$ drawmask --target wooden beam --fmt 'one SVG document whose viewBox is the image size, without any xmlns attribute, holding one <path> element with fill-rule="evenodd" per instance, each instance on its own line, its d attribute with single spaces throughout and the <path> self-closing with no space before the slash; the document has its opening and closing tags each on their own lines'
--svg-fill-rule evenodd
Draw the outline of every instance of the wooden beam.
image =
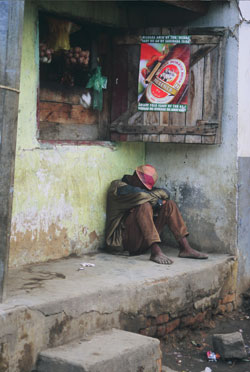
<svg viewBox="0 0 250 372">
<path fill-rule="evenodd" d="M 197 126 L 184 126 L 186 125 L 178 126 L 171 126 L 149 125 L 125 125 L 123 124 L 111 127 L 111 132 L 115 132 L 121 134 L 158 134 L 156 135 L 165 134 L 178 135 L 182 134 L 189 135 L 203 135 L 208 136 L 215 135 L 218 127 L 218 123 L 210 123 L 199 121 Z"/>
<path fill-rule="evenodd" d="M 0 3 L 0 23 L 1 27 L 0 38 L 0 81 L 2 86 L 0 89 L 0 302 L 2 302 L 5 296 L 5 283 L 8 267 L 9 247 L 10 241 L 11 219 L 13 193 L 14 171 L 16 140 L 16 136 L 18 109 L 20 76 L 21 53 L 24 5 L 24 0 L 13 0 L 9 1 L 2 0 Z"/>
<path fill-rule="evenodd" d="M 212 1 L 200 1 L 188 0 L 184 1 L 180 0 L 161 0 L 161 1 L 169 4 L 170 5 L 171 5 L 183 8 L 202 15 L 206 14 L 208 10 L 210 2 Z"/>
</svg>

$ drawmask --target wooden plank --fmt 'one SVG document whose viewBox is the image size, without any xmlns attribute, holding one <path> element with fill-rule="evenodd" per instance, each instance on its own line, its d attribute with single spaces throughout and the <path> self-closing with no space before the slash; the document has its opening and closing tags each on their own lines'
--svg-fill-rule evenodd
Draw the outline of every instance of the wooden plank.
<svg viewBox="0 0 250 372">
<path fill-rule="evenodd" d="M 197 135 L 186 135 L 185 138 L 185 143 L 194 144 L 200 144 L 201 142 L 201 136 Z"/>
<path fill-rule="evenodd" d="M 159 112 L 143 112 L 144 120 L 144 124 L 145 126 L 150 125 L 158 125 L 159 123 Z"/>
<path fill-rule="evenodd" d="M 160 125 L 165 125 L 167 126 L 171 124 L 170 121 L 170 113 L 168 112 L 160 112 Z"/>
<path fill-rule="evenodd" d="M 0 302 L 2 302 L 6 296 L 5 289 L 5 284 L 8 268 L 8 263 L 10 240 L 13 191 L 16 144 L 16 137 L 18 110 L 19 94 L 14 91 L 6 90 L 1 88 L 0 91 L 0 182 Z M 24 1 L 20 0 L 14 1 L 0 1 L 0 23 L 1 27 L 0 38 L 0 81 L 2 85 L 19 90 L 20 80 L 20 70 L 22 46 L 23 17 L 24 15 Z"/>
<path fill-rule="evenodd" d="M 141 41 L 141 35 L 136 35 L 127 34 L 123 35 L 119 35 L 114 38 L 114 40 L 115 44 L 120 45 L 140 45 Z M 192 35 L 191 33 L 191 39 L 192 43 L 197 44 L 218 44 L 220 36 L 212 35 Z M 166 35 L 171 34 L 169 33 L 162 33 L 162 35 Z M 169 28 L 167 28 L 163 27 L 163 30 L 169 30 Z M 171 32 L 172 35 L 174 33 L 172 32 Z"/>
<path fill-rule="evenodd" d="M 217 119 L 220 124 L 219 130 L 217 131 L 216 136 L 215 143 L 221 143 L 222 129 L 222 120 L 223 106 L 224 86 L 224 78 L 225 54 L 226 44 L 228 36 L 229 31 L 227 30 L 224 34 L 219 45 L 218 70 L 217 68 L 217 70 L 218 76 L 217 74 L 218 88 L 218 112 Z"/>
<path fill-rule="evenodd" d="M 197 63 L 213 50 L 215 48 L 219 45 L 217 44 L 207 44 L 201 47 L 197 48 L 197 50 L 191 54 L 190 59 L 190 67 L 191 67 Z"/>
<path fill-rule="evenodd" d="M 170 135 L 169 138 L 169 142 L 172 143 L 184 143 L 185 141 L 185 135 Z"/>
<path fill-rule="evenodd" d="M 216 136 L 202 136 L 202 143 L 205 144 L 215 144 L 215 140 Z"/>
<path fill-rule="evenodd" d="M 38 139 L 44 141 L 91 141 L 100 140 L 99 136 L 98 125 L 85 125 L 63 124 L 47 122 L 39 122 L 39 134 Z"/>
<path fill-rule="evenodd" d="M 225 33 L 226 29 L 223 27 L 200 27 L 198 28 L 192 27 L 188 29 L 188 33 L 191 35 L 210 35 L 219 36 L 223 37 Z"/>
<path fill-rule="evenodd" d="M 42 122 L 55 122 L 63 124 L 98 124 L 99 115 L 98 111 L 95 111 L 90 109 L 86 109 L 82 106 L 78 104 L 79 105 L 74 105 L 62 103 L 51 102 L 47 102 L 39 101 L 39 120 Z"/>
<path fill-rule="evenodd" d="M 102 89 L 103 95 L 103 108 L 101 112 L 99 112 L 99 118 L 98 133 L 99 139 L 109 140 L 109 129 L 111 117 L 111 113 L 110 111 L 112 95 L 111 88 L 110 90 L 111 84 L 110 84 L 112 77 L 112 72 L 111 68 L 112 64 L 112 56 L 110 52 L 111 48 L 111 40 L 108 34 L 102 32 L 98 35 L 97 52 L 101 67 L 102 75 L 107 77 L 107 89 Z"/>
<path fill-rule="evenodd" d="M 128 47 L 128 108 L 131 114 L 131 116 L 135 114 L 137 111 L 137 105 L 135 107 L 134 103 L 136 102 L 137 104 L 138 95 L 138 79 L 139 67 L 140 53 L 140 49 L 139 45 L 132 45 Z"/>
<path fill-rule="evenodd" d="M 112 98 L 111 117 L 111 121 L 113 121 L 126 111 L 128 107 L 128 47 L 120 46 L 114 45 L 113 65 L 112 88 Z"/>
<path fill-rule="evenodd" d="M 119 125 L 114 127 L 111 127 L 111 131 L 119 133 L 134 134 L 138 133 L 139 134 L 172 134 L 174 135 L 179 134 L 202 135 L 215 135 L 218 125 L 203 125 L 190 127 L 174 125 L 176 126 L 170 126 L 148 125 L 149 126 L 141 125 L 136 125 L 132 126 L 126 125 Z"/>
<path fill-rule="evenodd" d="M 218 65 L 219 53 L 219 48 L 216 48 L 210 53 L 205 57 L 204 74 L 204 91 L 203 114 L 203 120 L 212 121 L 217 120 L 218 116 L 218 91 L 219 87 L 218 82 L 218 71 L 219 63 Z"/>
<path fill-rule="evenodd" d="M 210 35 L 192 35 L 191 38 L 191 43 L 198 45 L 207 44 L 218 44 L 220 40 L 220 36 Z"/>
<path fill-rule="evenodd" d="M 143 135 L 141 134 L 129 134 L 127 137 L 127 141 L 132 142 L 142 142 L 143 140 Z"/>
<path fill-rule="evenodd" d="M 163 143 L 161 142 L 166 143 L 171 142 L 170 139 L 171 136 L 167 134 L 160 134 L 159 137 L 160 142 Z"/>
<path fill-rule="evenodd" d="M 154 135 L 143 134 L 143 142 L 160 142 L 160 136 L 158 135 L 152 134 Z"/>
<path fill-rule="evenodd" d="M 114 43 L 118 45 L 136 45 L 141 43 L 141 40 L 140 35 L 134 35 L 127 34 L 123 35 L 119 35 L 114 38 Z"/>
<path fill-rule="evenodd" d="M 49 83 L 45 83 L 41 82 L 39 90 L 39 95 L 40 101 L 46 101 L 62 103 L 79 104 L 79 100 L 83 93 L 91 92 L 91 90 L 80 87 L 75 86 L 70 88 L 66 86 L 57 84 Z"/>
<path fill-rule="evenodd" d="M 177 7 L 182 7 L 180 8 L 186 9 L 199 14 L 201 15 L 205 15 L 207 12 L 209 8 L 208 4 L 207 2 L 195 1 L 191 0 L 187 1 L 173 0 L 161 0 L 161 1 Z"/>
<path fill-rule="evenodd" d="M 188 110 L 186 114 L 186 125 L 189 126 L 195 125 L 197 121 L 202 118 L 203 94 L 203 88 L 204 80 L 203 82 L 204 72 L 204 58 L 203 58 L 191 68 L 190 73 L 189 83 L 188 100 Z M 198 46 L 192 44 L 191 49 L 191 54 L 195 53 L 199 48 Z"/>
</svg>

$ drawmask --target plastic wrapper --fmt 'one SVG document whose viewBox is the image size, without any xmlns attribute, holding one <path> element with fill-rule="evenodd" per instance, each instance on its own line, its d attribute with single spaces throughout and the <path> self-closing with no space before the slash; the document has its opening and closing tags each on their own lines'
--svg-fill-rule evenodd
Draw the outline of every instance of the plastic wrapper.
<svg viewBox="0 0 250 372">
<path fill-rule="evenodd" d="M 98 111 L 102 111 L 103 103 L 103 94 L 102 90 L 107 88 L 106 87 L 107 83 L 107 78 L 101 75 L 101 68 L 102 67 L 98 66 L 95 71 L 94 73 L 89 80 L 86 86 L 86 88 L 93 88 L 93 109 L 97 109 Z"/>
<path fill-rule="evenodd" d="M 208 351 L 207 354 L 207 358 L 209 362 L 217 362 L 217 361 L 220 357 L 220 355 L 211 351 Z"/>
<path fill-rule="evenodd" d="M 56 52 L 57 51 L 61 49 L 69 50 L 70 48 L 70 42 L 69 38 L 70 32 L 72 26 L 72 22 L 65 20 L 57 19 L 52 17 L 48 17 L 47 19 L 49 27 L 49 33 L 48 44 L 49 48 L 53 48 Z"/>
</svg>

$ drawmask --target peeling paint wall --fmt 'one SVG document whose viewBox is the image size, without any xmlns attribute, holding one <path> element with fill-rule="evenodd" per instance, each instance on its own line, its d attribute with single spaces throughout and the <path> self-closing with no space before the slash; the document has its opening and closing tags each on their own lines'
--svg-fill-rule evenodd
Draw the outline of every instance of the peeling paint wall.
<svg viewBox="0 0 250 372">
<path fill-rule="evenodd" d="M 225 61 L 224 103 L 222 125 L 222 144 L 218 146 L 170 144 L 148 144 L 146 148 L 146 161 L 156 166 L 159 172 L 159 185 L 169 188 L 172 194 L 172 198 L 177 201 L 186 221 L 190 234 L 189 239 L 194 247 L 200 247 L 203 251 L 214 252 L 236 253 L 237 249 L 236 200 L 237 192 L 237 104 L 238 100 L 237 89 L 238 59 L 238 44 L 236 38 L 231 35 L 227 42 Z M 235 2 L 212 5 L 208 14 L 191 25 L 197 27 L 228 27 L 233 28 L 239 21 L 239 15 Z M 174 243 L 170 235 L 166 230 L 164 239 Z"/>
<path fill-rule="evenodd" d="M 80 254 L 95 250 L 103 245 L 104 237 L 106 198 L 106 192 L 110 182 L 126 173 L 132 173 L 134 167 L 144 162 L 144 144 L 116 144 L 107 143 L 107 146 L 86 146 L 40 144 L 36 139 L 37 124 L 36 119 L 36 110 L 38 79 L 38 45 L 37 22 L 37 8 L 35 2 L 26 2 L 23 39 L 23 47 L 19 109 L 13 211 L 10 256 L 9 266 L 15 266 L 54 259 L 74 253 Z"/>
</svg>

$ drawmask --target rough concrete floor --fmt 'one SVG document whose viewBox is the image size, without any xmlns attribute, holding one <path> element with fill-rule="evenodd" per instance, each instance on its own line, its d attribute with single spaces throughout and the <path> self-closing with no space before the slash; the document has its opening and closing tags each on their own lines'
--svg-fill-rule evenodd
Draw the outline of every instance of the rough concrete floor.
<svg viewBox="0 0 250 372">
<path fill-rule="evenodd" d="M 10 372 L 31 371 L 36 361 L 37 355 L 43 350 L 68 343 L 85 335 L 113 328 L 136 332 L 146 327 L 148 317 L 156 317 L 161 314 L 170 314 L 174 318 L 196 304 L 196 308 L 204 306 L 208 300 L 220 296 L 221 289 L 232 275 L 233 265 L 233 259 L 227 255 L 210 255 L 209 260 L 196 260 L 177 258 L 177 250 L 171 250 L 167 253 L 174 261 L 173 265 L 159 265 L 149 260 L 149 254 L 134 257 L 109 255 L 104 253 L 88 255 L 76 258 L 71 258 L 9 270 L 7 299 L 0 307 L 0 337 L 3 352 L 0 361 L 0 365 L 8 365 Z M 86 267 L 80 271 L 82 262 L 93 263 L 95 267 Z"/>
<path fill-rule="evenodd" d="M 200 260 L 177 258 L 177 250 L 172 249 L 167 251 L 167 255 L 175 261 L 172 265 L 159 265 L 149 260 L 149 254 L 131 257 L 127 256 L 115 256 L 104 253 L 92 254 L 74 258 L 68 258 L 9 270 L 7 285 L 7 298 L 4 304 L 0 305 L 0 309 L 4 310 L 5 307 L 21 305 L 28 306 L 46 305 L 50 302 L 55 304 L 56 302 L 70 297 L 96 295 L 100 292 L 109 288 L 137 285 L 159 281 L 165 279 L 183 278 L 190 273 L 200 273 L 202 278 L 202 272 L 205 270 L 212 270 L 217 263 L 219 265 L 228 260 L 229 255 L 211 254 L 208 260 Z M 93 263 L 95 267 L 87 267 L 80 271 L 81 263 Z M 208 278 L 203 278 L 205 287 Z"/>
</svg>

